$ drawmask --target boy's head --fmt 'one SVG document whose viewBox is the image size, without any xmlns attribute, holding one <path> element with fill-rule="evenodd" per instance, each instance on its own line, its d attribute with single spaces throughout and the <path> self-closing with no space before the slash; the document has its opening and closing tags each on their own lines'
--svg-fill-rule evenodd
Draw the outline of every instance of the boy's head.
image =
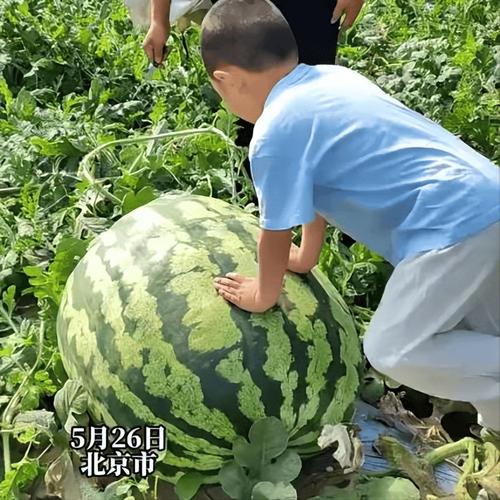
<svg viewBox="0 0 500 500">
<path fill-rule="evenodd" d="M 255 122 L 261 112 L 266 98 L 273 85 L 296 66 L 298 62 L 298 50 L 294 36 L 286 20 L 277 8 L 267 0 L 219 0 L 207 14 L 202 24 L 201 47 L 203 60 L 214 87 L 234 113 L 248 121 Z"/>
</svg>

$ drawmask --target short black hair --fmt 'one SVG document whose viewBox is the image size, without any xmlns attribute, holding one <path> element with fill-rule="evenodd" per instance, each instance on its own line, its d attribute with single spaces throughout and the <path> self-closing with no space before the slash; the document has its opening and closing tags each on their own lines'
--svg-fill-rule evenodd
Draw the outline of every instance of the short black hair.
<svg viewBox="0 0 500 500">
<path fill-rule="evenodd" d="M 206 68 L 210 75 L 223 64 L 232 65 L 251 71 L 262 71 L 292 60 L 298 60 L 298 50 L 296 41 L 289 25 L 277 7 L 267 0 L 219 0 L 208 12 L 202 24 L 201 49 L 203 60 Z"/>
</svg>

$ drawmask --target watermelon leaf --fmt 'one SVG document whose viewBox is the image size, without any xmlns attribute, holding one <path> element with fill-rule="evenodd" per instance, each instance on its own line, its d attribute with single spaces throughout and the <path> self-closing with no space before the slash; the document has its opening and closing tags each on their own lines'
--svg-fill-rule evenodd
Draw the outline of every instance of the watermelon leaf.
<svg viewBox="0 0 500 500">
<path fill-rule="evenodd" d="M 24 433 L 32 434 L 34 441 L 34 436 L 41 434 L 51 437 L 57 432 L 57 425 L 54 417 L 54 413 L 44 410 L 33 410 L 20 413 L 13 419 L 14 427 L 13 434 Z M 16 436 L 18 440 L 23 436 Z"/>
<path fill-rule="evenodd" d="M 150 186 L 146 186 L 137 193 L 130 192 L 126 194 L 123 199 L 122 206 L 123 214 L 129 213 L 137 208 L 146 204 L 156 198 L 156 195 L 154 191 Z"/>
<path fill-rule="evenodd" d="M 197 472 L 191 472 L 183 475 L 177 482 L 175 487 L 175 491 L 180 500 L 191 500 L 196 494 L 204 483 L 205 477 L 201 474 Z"/>
<path fill-rule="evenodd" d="M 293 473 L 297 467 L 297 460 L 291 455 L 285 456 L 285 461 L 281 460 L 279 463 L 271 464 L 271 461 L 283 454 L 287 447 L 288 443 L 288 434 L 282 422 L 278 419 L 274 417 L 268 417 L 255 422 L 252 426 L 249 433 L 250 443 L 245 439 L 241 437 L 237 438 L 233 443 L 233 451 L 236 463 L 243 467 L 249 469 L 251 477 L 257 477 L 264 480 L 263 474 L 271 468 L 275 473 L 283 468 L 289 469 L 289 473 L 283 472 L 284 479 L 278 479 L 288 482 L 290 481 L 284 478 Z M 267 473 L 266 478 L 275 479 Z M 300 472 L 300 458 L 298 461 Z"/>
<path fill-rule="evenodd" d="M 252 483 L 245 473 L 244 469 L 236 463 L 232 462 L 226 465 L 219 471 L 219 480 L 224 491 L 231 499 L 243 500 L 248 498 L 252 487 Z"/>
<path fill-rule="evenodd" d="M 286 485 L 283 483 L 279 483 L 275 484 L 271 482 L 260 482 L 253 487 L 251 500 L 297 500 L 297 493 L 295 489 L 292 485 Z"/>
<path fill-rule="evenodd" d="M 277 417 L 268 417 L 259 420 L 253 424 L 249 432 L 249 437 L 251 445 L 259 452 L 260 466 L 270 462 L 273 458 L 279 457 L 286 449 L 288 444 L 288 433 L 283 423 Z"/>
<path fill-rule="evenodd" d="M 302 464 L 300 457 L 297 453 L 291 450 L 286 450 L 281 456 L 277 458 L 275 462 L 268 465 L 260 472 L 259 477 L 262 481 L 289 483 L 296 479 L 299 475 L 301 470 Z"/>
<path fill-rule="evenodd" d="M 371 478 L 362 483 L 354 484 L 344 488 L 335 487 L 331 486 L 326 488 L 320 496 L 312 498 L 311 500 L 361 500 L 367 498 L 371 500 L 398 500 L 402 499 L 409 500 L 418 500 L 420 497 L 420 493 L 414 484 L 408 479 L 392 477 L 385 477 L 383 478 Z"/>
<path fill-rule="evenodd" d="M 74 426 L 85 424 L 87 420 L 86 412 L 88 408 L 88 394 L 79 381 L 69 379 L 65 384 L 56 394 L 54 400 L 54 406 L 58 417 L 67 433 L 71 435 L 71 428 Z"/>
<path fill-rule="evenodd" d="M 16 498 L 12 492 L 18 492 L 23 491 L 39 476 L 42 471 L 42 468 L 39 463 L 38 459 L 32 459 L 26 458 L 12 465 L 11 470 L 7 472 L 0 482 L 0 498 L 5 499 L 11 499 Z M 17 497 L 20 498 L 20 493 Z"/>
<path fill-rule="evenodd" d="M 219 479 L 225 492 L 232 498 L 243 499 L 271 500 L 275 499 L 284 500 L 295 500 L 297 496 L 294 488 L 289 483 L 299 476 L 301 468 L 301 459 L 295 451 L 287 450 L 288 442 L 288 433 L 283 423 L 275 417 L 266 417 L 254 423 L 251 428 L 249 434 L 250 442 L 239 436 L 233 443 L 233 452 L 235 461 L 225 466 L 219 475 Z"/>
<path fill-rule="evenodd" d="M 246 439 L 242 437 L 237 437 L 233 443 L 233 452 L 235 459 L 236 463 L 243 467 L 250 469 L 258 468 L 260 463 L 259 451 L 261 451 L 255 447 L 250 445 Z"/>
<path fill-rule="evenodd" d="M 132 489 L 132 485 L 131 481 L 129 477 L 126 477 L 115 481 L 107 486 L 104 491 L 104 500 L 116 500 L 119 498 L 123 498 L 126 494 L 128 497 Z"/>
</svg>

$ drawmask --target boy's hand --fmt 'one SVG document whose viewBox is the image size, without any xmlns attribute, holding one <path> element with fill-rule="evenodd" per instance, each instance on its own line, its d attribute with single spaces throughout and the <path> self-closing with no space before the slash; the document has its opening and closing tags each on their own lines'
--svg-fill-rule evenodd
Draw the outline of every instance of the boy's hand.
<svg viewBox="0 0 500 500">
<path fill-rule="evenodd" d="M 214 284 L 219 294 L 225 299 L 242 309 L 250 312 L 261 313 L 272 307 L 275 303 L 275 301 L 260 296 L 258 288 L 258 282 L 256 278 L 251 278 L 242 276 L 236 273 L 229 273 L 224 277 L 216 278 Z"/>
<path fill-rule="evenodd" d="M 215 278 L 214 284 L 220 295 L 242 309 L 251 312 L 263 312 L 277 304 L 283 285 L 283 280 L 287 267 L 292 235 L 290 230 L 273 231 L 261 230 L 258 245 L 258 255 L 259 271 L 258 278 L 248 278 L 235 273 L 229 273 L 224 277 Z"/>
<path fill-rule="evenodd" d="M 332 15 L 332 24 L 334 24 L 343 16 L 345 16 L 341 24 L 341 29 L 344 31 L 350 28 L 354 23 L 360 12 L 364 2 L 364 0 L 337 0 L 337 3 Z"/>
<path fill-rule="evenodd" d="M 143 47 L 146 54 L 150 61 L 159 65 L 163 64 L 165 55 L 165 45 L 170 33 L 170 26 L 166 23 L 153 22 L 150 26 L 149 30 L 144 40 Z"/>
</svg>

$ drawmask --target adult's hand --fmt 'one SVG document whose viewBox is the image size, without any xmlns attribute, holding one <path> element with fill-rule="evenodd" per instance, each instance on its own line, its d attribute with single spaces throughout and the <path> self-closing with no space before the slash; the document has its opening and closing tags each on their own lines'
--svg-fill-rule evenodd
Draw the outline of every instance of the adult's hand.
<svg viewBox="0 0 500 500">
<path fill-rule="evenodd" d="M 332 15 L 332 24 L 335 24 L 340 18 L 344 17 L 344 18 L 341 24 L 341 29 L 346 30 L 350 28 L 354 23 L 360 12 L 364 2 L 364 0 L 337 0 L 337 3 Z"/>
<path fill-rule="evenodd" d="M 143 47 L 146 54 L 150 61 L 159 65 L 163 64 L 165 56 L 165 48 L 170 32 L 170 27 L 167 23 L 163 24 L 154 21 L 150 26 L 143 43 Z"/>
</svg>

